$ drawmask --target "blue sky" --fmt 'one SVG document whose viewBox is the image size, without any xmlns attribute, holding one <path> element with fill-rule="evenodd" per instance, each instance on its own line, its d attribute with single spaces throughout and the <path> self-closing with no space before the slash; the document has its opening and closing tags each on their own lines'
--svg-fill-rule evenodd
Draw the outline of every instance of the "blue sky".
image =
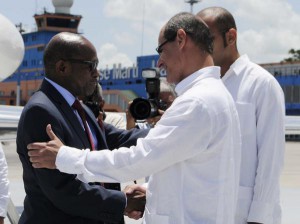
<svg viewBox="0 0 300 224">
<path fill-rule="evenodd" d="M 167 21 L 170 17 L 179 12 L 184 11 L 190 11 L 190 5 L 183 0 L 87 0 L 75 0 L 71 9 L 71 14 L 81 15 L 83 17 L 79 26 L 79 31 L 93 43 L 98 51 L 101 67 L 111 67 L 115 63 L 120 63 L 124 66 L 130 66 L 136 62 L 136 56 L 154 54 L 157 46 L 157 40 L 160 29 Z M 196 13 L 205 7 L 214 6 L 220 6 L 229 10 L 235 17 L 238 28 L 238 47 L 241 54 L 247 53 L 254 62 L 260 63 L 279 62 L 284 58 L 288 57 L 288 50 L 292 48 L 300 49 L 300 5 L 299 0 L 204 0 L 194 5 L 193 12 Z M 0 13 L 6 17 L 15 24 L 22 22 L 24 28 L 28 31 L 33 31 L 35 28 L 34 14 L 41 14 L 45 7 L 48 12 L 54 12 L 54 7 L 51 0 L 10 0 L 1 2 Z"/>
</svg>

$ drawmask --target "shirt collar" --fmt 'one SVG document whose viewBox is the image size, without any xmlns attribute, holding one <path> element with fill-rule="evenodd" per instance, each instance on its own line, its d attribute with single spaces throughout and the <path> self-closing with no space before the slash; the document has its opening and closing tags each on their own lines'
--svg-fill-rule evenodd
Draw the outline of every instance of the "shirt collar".
<svg viewBox="0 0 300 224">
<path fill-rule="evenodd" d="M 201 69 L 195 72 L 188 76 L 176 85 L 176 86 L 175 90 L 178 95 L 181 95 L 188 89 L 196 83 L 201 80 L 207 78 L 215 78 L 220 79 L 220 67 L 214 66 L 210 66 Z"/>
<path fill-rule="evenodd" d="M 237 76 L 242 73 L 243 68 L 244 70 L 245 64 L 246 64 L 250 61 L 247 55 L 245 54 L 241 56 L 230 66 L 230 68 L 229 69 L 222 78 L 223 82 L 231 76 L 235 74 Z"/>
<path fill-rule="evenodd" d="M 45 77 L 45 80 L 49 82 L 64 98 L 71 107 L 74 102 L 76 98 L 67 90 L 66 89 L 55 82 Z"/>
</svg>

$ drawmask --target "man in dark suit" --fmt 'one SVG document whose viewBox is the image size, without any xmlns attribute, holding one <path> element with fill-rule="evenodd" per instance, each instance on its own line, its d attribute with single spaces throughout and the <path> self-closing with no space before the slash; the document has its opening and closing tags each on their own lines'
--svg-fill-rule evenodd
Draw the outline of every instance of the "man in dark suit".
<svg viewBox="0 0 300 224">
<path fill-rule="evenodd" d="M 23 110 L 19 123 L 17 137 L 17 151 L 23 166 L 23 177 L 26 196 L 24 202 L 24 210 L 18 223 L 43 224 L 51 223 L 72 224 L 82 223 L 86 224 L 115 223 L 122 223 L 125 206 L 132 203 L 131 197 L 126 198 L 126 193 L 119 191 L 106 189 L 98 183 L 87 184 L 80 181 L 73 175 L 62 173 L 57 170 L 41 169 L 34 169 L 28 157 L 27 144 L 37 141 L 48 141 L 49 139 L 45 130 L 46 125 L 50 123 L 54 131 L 65 144 L 78 148 L 111 149 L 135 144 L 138 137 L 144 137 L 147 132 L 142 132 L 138 130 L 126 131 L 119 130 L 108 124 L 104 124 L 104 131 L 99 127 L 92 112 L 83 105 L 88 126 L 84 126 L 85 121 L 80 119 L 79 113 L 71 107 L 78 96 L 90 95 L 95 89 L 99 75 L 97 68 L 98 60 L 95 48 L 87 39 L 80 35 L 64 32 L 56 35 L 51 39 L 44 52 L 45 79 L 40 88 L 31 98 Z M 86 131 L 92 135 L 90 140 Z"/>
</svg>

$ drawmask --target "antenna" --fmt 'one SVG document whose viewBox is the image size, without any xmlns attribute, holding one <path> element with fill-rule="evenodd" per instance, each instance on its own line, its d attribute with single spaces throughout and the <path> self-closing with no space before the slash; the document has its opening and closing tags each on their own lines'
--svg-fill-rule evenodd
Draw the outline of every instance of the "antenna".
<svg viewBox="0 0 300 224">
<path fill-rule="evenodd" d="M 190 12 L 193 13 L 193 4 L 203 1 L 201 0 L 185 0 L 185 2 L 190 4 L 191 8 Z"/>
<path fill-rule="evenodd" d="M 37 0 L 35 0 L 35 14 L 37 14 L 38 4 Z"/>
<path fill-rule="evenodd" d="M 142 17 L 142 33 L 141 48 L 141 57 L 143 54 L 143 46 L 144 32 L 144 24 L 145 10 L 145 0 L 143 0 L 143 4 Z"/>
<path fill-rule="evenodd" d="M 15 25 L 17 27 L 15 28 L 19 28 L 18 29 L 21 34 L 26 31 L 23 29 L 23 25 L 24 24 L 20 23 Z"/>
</svg>

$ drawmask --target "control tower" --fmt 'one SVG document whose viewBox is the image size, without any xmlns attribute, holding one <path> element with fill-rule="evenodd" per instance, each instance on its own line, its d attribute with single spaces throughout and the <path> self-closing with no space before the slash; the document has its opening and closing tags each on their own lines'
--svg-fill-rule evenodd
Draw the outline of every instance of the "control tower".
<svg viewBox="0 0 300 224">
<path fill-rule="evenodd" d="M 11 75 L 0 82 L 0 104 L 13 105 L 25 105 L 30 97 L 39 87 L 45 75 L 43 63 L 43 55 L 46 45 L 53 36 L 60 32 L 67 32 L 78 33 L 78 27 L 82 17 L 81 15 L 74 15 L 69 12 L 73 4 L 73 0 L 51 0 L 56 11 L 51 13 L 44 10 L 44 12 L 40 14 L 35 14 L 34 16 L 37 28 L 34 32 L 21 32 L 25 47 L 25 52 L 23 60 L 18 69 Z"/>
<path fill-rule="evenodd" d="M 70 8 L 71 8 L 73 4 L 73 0 L 52 0 L 52 2 L 55 8 L 55 13 L 50 13 L 45 10 L 44 13 L 39 15 L 37 14 L 34 15 L 38 31 L 47 31 L 62 32 L 64 31 L 69 32 L 78 33 L 78 27 L 82 16 L 78 15 L 72 15 L 70 12 Z"/>
</svg>

